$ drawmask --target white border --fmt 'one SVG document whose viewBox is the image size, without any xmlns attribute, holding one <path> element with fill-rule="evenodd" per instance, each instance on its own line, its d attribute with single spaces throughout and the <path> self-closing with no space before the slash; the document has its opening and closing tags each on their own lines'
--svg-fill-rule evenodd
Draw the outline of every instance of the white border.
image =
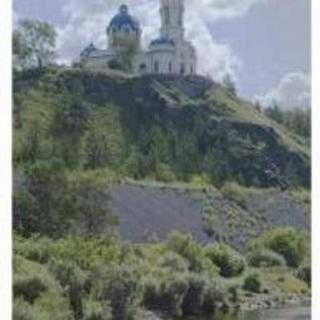
<svg viewBox="0 0 320 320">
<path fill-rule="evenodd" d="M 0 117 L 0 195 L 0 283 L 0 316 L 2 320 L 11 319 L 11 295 L 12 297 L 11 280 L 11 0 L 1 0 L 0 3 L 0 108 L 1 112 Z"/>
<path fill-rule="evenodd" d="M 312 315 L 315 320 L 320 319 L 320 241 L 320 233 L 318 229 L 320 226 L 320 170 L 319 166 L 320 158 L 320 112 L 320 61 L 319 57 L 320 51 L 320 40 L 319 36 L 320 24 L 320 0 L 312 0 L 312 92 L 312 110 L 313 130 L 312 159 L 313 181 L 312 179 L 313 187 L 312 199 L 313 201 L 312 211 L 313 223 L 312 237 L 313 245 L 313 306 Z"/>
</svg>

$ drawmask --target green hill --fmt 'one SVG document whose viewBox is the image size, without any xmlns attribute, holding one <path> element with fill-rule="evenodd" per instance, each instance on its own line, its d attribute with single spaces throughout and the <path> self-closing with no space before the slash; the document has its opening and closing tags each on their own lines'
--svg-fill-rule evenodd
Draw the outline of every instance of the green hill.
<svg viewBox="0 0 320 320">
<path fill-rule="evenodd" d="M 61 161 L 70 169 L 80 168 L 93 169 L 106 167 L 122 175 L 138 179 L 150 178 L 163 181 L 191 181 L 196 175 L 219 187 L 226 181 L 236 181 L 242 185 L 261 187 L 279 186 L 286 188 L 293 185 L 306 187 L 310 186 L 310 177 L 309 152 L 300 138 L 271 120 L 248 103 L 240 99 L 225 88 L 202 77 L 150 76 L 134 78 L 117 74 L 113 75 L 86 72 L 81 70 L 60 68 L 50 70 L 39 75 L 18 75 L 14 81 L 15 93 L 15 142 L 14 159 L 18 166 L 23 163 L 54 159 Z"/>
<path fill-rule="evenodd" d="M 14 197 L 13 202 L 14 246 L 14 311 L 14 319 L 126 320 L 197 319 L 212 317 L 224 319 L 229 310 L 269 308 L 283 303 L 304 301 L 310 294 L 310 249 L 309 244 L 310 212 L 310 154 L 302 139 L 270 119 L 265 114 L 223 87 L 203 77 L 152 76 L 135 78 L 119 73 L 110 74 L 94 73 L 73 68 L 52 67 L 41 71 L 14 72 Z"/>
</svg>

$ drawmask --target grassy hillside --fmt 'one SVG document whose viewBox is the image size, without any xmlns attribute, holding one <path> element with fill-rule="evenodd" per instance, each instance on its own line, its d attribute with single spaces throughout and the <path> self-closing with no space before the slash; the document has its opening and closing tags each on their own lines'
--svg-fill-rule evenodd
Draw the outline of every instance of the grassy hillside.
<svg viewBox="0 0 320 320">
<path fill-rule="evenodd" d="M 135 78 L 117 73 L 106 75 L 73 68 L 51 67 L 40 72 L 32 71 L 14 74 L 14 217 L 14 320 L 44 319 L 97 320 L 120 320 L 197 319 L 215 316 L 215 319 L 238 307 L 256 308 L 277 305 L 290 299 L 298 300 L 310 294 L 310 254 L 308 228 L 310 220 L 310 154 L 302 139 L 275 122 L 225 88 L 202 77 L 152 76 Z M 184 233 L 171 233 L 176 229 Z"/>
<path fill-rule="evenodd" d="M 15 142 L 14 159 L 17 164 L 41 160 L 56 159 L 63 162 L 69 168 L 95 168 L 107 167 L 123 175 L 137 179 L 148 178 L 166 181 L 190 181 L 195 176 L 205 176 L 210 183 L 219 186 L 226 181 L 236 181 L 243 185 L 263 187 L 280 186 L 284 188 L 295 185 L 308 187 L 310 183 L 309 152 L 299 139 L 274 122 L 247 103 L 242 101 L 222 87 L 202 78 L 148 77 L 137 79 L 90 73 L 78 70 L 54 69 L 35 77 L 26 75 L 16 77 L 15 86 Z"/>
</svg>

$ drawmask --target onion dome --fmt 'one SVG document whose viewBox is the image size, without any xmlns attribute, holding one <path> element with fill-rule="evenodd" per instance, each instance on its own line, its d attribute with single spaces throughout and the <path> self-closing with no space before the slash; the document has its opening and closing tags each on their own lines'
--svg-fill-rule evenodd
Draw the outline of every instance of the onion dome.
<svg viewBox="0 0 320 320">
<path fill-rule="evenodd" d="M 117 15 L 113 17 L 107 29 L 108 34 L 111 30 L 114 31 L 122 30 L 122 29 L 130 31 L 136 31 L 136 32 L 140 30 L 140 25 L 138 21 L 128 13 L 128 6 L 126 5 L 121 5 L 119 11 Z"/>
</svg>

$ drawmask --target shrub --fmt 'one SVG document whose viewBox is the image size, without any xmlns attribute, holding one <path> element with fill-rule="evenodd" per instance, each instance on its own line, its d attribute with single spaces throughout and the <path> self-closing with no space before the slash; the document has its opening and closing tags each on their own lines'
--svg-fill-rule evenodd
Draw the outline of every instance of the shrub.
<svg viewBox="0 0 320 320">
<path fill-rule="evenodd" d="M 13 290 L 15 298 L 16 297 L 23 297 L 27 302 L 32 303 L 45 291 L 47 290 L 47 288 L 43 281 L 39 276 L 35 276 L 25 277 L 19 276 L 21 277 L 17 277 L 14 281 Z"/>
<path fill-rule="evenodd" d="M 267 267 L 282 266 L 286 264 L 286 262 L 282 256 L 270 250 L 265 249 L 261 249 L 261 250 L 258 249 L 251 252 L 250 252 L 247 258 L 248 263 L 250 266 L 258 268 L 263 267 Z"/>
<path fill-rule="evenodd" d="M 110 300 L 110 305 L 112 309 L 112 314 L 113 320 L 125 320 L 130 319 L 134 316 L 135 308 L 140 299 L 140 291 L 139 280 L 136 276 L 133 270 L 126 266 L 116 266 L 118 267 L 113 267 L 107 270 L 105 282 L 106 280 L 103 290 L 102 300 Z"/>
<path fill-rule="evenodd" d="M 226 294 L 219 283 L 215 282 L 210 282 L 207 286 L 204 296 L 204 299 L 202 307 L 202 311 L 203 315 L 213 315 L 217 311 L 220 306 L 224 309 L 228 309 L 228 305 L 226 297 Z"/>
<path fill-rule="evenodd" d="M 311 265 L 309 264 L 303 264 L 298 268 L 297 273 L 297 278 L 307 283 L 309 287 L 311 287 L 312 275 Z"/>
<path fill-rule="evenodd" d="M 167 252 L 162 256 L 160 257 L 159 262 L 159 266 L 162 267 L 171 269 L 174 272 L 182 273 L 187 272 L 189 267 L 187 261 L 182 257 L 176 253 L 172 252 Z"/>
<path fill-rule="evenodd" d="M 240 275 L 244 271 L 245 267 L 245 262 L 242 256 L 230 247 L 224 244 L 212 244 L 214 245 L 209 245 L 205 247 L 204 251 L 206 256 L 210 259 L 213 264 L 220 268 L 220 275 L 224 277 L 234 277 Z"/>
<path fill-rule="evenodd" d="M 84 287 L 84 284 L 86 280 L 85 275 L 79 268 L 75 263 L 52 260 L 50 267 L 54 274 L 56 278 L 60 283 L 63 288 L 65 288 L 66 292 L 68 295 L 75 319 L 82 319 L 83 315 L 83 307 L 81 294 Z"/>
<path fill-rule="evenodd" d="M 49 247 L 50 245 L 50 239 L 43 237 L 39 237 L 38 235 L 34 235 L 28 240 L 21 237 L 15 235 L 15 243 L 14 250 L 19 254 L 27 259 L 33 261 L 41 263 L 39 264 L 44 264 L 48 262 L 50 257 Z"/>
<path fill-rule="evenodd" d="M 185 316 L 193 315 L 197 315 L 201 313 L 202 311 L 202 307 L 204 302 L 204 298 L 206 287 L 206 281 L 203 277 L 193 274 L 191 274 L 187 279 L 188 285 L 188 289 L 184 297 L 182 307 L 184 317 Z"/>
<path fill-rule="evenodd" d="M 195 242 L 191 235 L 187 235 L 177 232 L 175 232 L 170 235 L 168 239 L 167 244 L 168 249 L 173 251 L 180 255 L 184 258 L 189 262 L 189 267 L 190 271 L 201 272 L 204 268 L 204 257 L 201 248 L 198 243 Z"/>
<path fill-rule="evenodd" d="M 238 184 L 234 182 L 227 182 L 222 188 L 221 190 L 223 195 L 228 199 L 235 202 L 237 204 L 241 207 L 245 209 L 246 209 L 246 189 Z"/>
<path fill-rule="evenodd" d="M 239 299 L 238 288 L 238 286 L 236 285 L 232 285 L 234 286 L 229 287 L 228 292 L 230 295 L 230 301 L 233 303 L 237 303 Z"/>
<path fill-rule="evenodd" d="M 154 279 L 147 279 L 144 285 L 143 303 L 145 307 L 151 310 L 158 310 L 171 316 L 182 316 L 182 305 L 184 297 L 187 291 L 188 287 L 187 281 L 182 277 L 178 277 L 174 278 L 168 278 L 157 281 Z"/>
<path fill-rule="evenodd" d="M 243 288 L 244 290 L 255 293 L 260 293 L 261 287 L 261 282 L 258 274 L 251 274 L 246 277 L 244 281 Z"/>
<path fill-rule="evenodd" d="M 16 320 L 33 320 L 32 311 L 31 305 L 26 302 L 23 298 L 17 298 L 14 300 L 13 313 L 13 319 Z"/>
<path fill-rule="evenodd" d="M 172 182 L 176 180 L 176 178 L 174 174 L 169 166 L 163 163 L 159 163 L 156 168 L 156 179 L 160 181 L 168 183 Z"/>
<path fill-rule="evenodd" d="M 289 267 L 297 268 L 303 260 L 305 256 L 306 252 L 307 244 L 305 235 L 300 231 L 290 228 L 281 228 L 277 229 L 273 229 L 267 232 L 263 235 L 257 240 L 253 242 L 252 247 L 264 247 L 269 249 L 281 255 L 285 258 L 286 262 Z"/>
<path fill-rule="evenodd" d="M 88 300 L 87 300 L 84 306 L 84 315 L 83 320 L 111 320 L 112 318 L 112 314 L 110 306 L 108 302 L 100 302 L 90 299 Z"/>
</svg>

